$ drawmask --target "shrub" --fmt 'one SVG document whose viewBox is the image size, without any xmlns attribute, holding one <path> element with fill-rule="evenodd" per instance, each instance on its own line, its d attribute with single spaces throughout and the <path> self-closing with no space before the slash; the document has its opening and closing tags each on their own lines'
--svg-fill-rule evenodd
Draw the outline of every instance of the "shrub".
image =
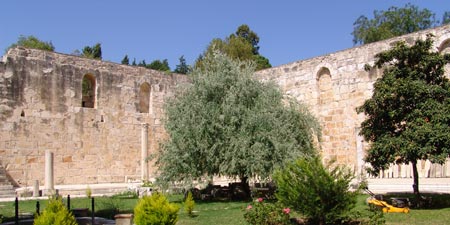
<svg viewBox="0 0 450 225">
<path fill-rule="evenodd" d="M 195 206 L 195 202 L 192 195 L 191 191 L 188 191 L 187 196 L 184 203 L 184 207 L 187 214 L 192 217 L 193 215 L 193 210 Z"/>
<path fill-rule="evenodd" d="M 125 191 L 122 192 L 118 193 L 117 193 L 110 197 L 113 197 L 111 198 L 128 199 L 137 199 L 139 197 L 137 192 L 129 190 Z"/>
<path fill-rule="evenodd" d="M 289 218 L 290 210 L 289 208 L 282 208 L 279 204 L 269 203 L 265 203 L 262 198 L 258 198 L 256 202 L 253 205 L 249 204 L 245 210 L 244 217 L 247 222 L 252 225 L 285 225 L 290 224 Z"/>
<path fill-rule="evenodd" d="M 172 225 L 177 223 L 178 217 L 178 212 L 179 208 L 176 204 L 171 204 L 163 194 L 155 192 L 150 196 L 145 196 L 139 200 L 138 204 L 134 209 L 134 221 L 136 225 L 151 225 L 155 224 L 162 225 Z"/>
<path fill-rule="evenodd" d="M 44 211 L 40 215 L 36 217 L 34 221 L 34 225 L 77 225 L 75 218 L 71 212 L 69 212 L 62 202 L 61 198 L 57 197 L 53 198 L 50 198 L 47 206 Z"/>
<path fill-rule="evenodd" d="M 88 185 L 85 191 L 86 196 L 87 198 L 91 198 L 92 196 L 92 190 L 89 185 Z"/>
<path fill-rule="evenodd" d="M 384 217 L 384 213 L 380 210 L 375 207 L 372 207 L 368 210 L 370 211 L 368 225 L 382 225 L 386 224 L 386 221 Z"/>
<path fill-rule="evenodd" d="M 347 219 L 348 212 L 355 206 L 357 193 L 349 191 L 350 183 L 354 176 L 351 171 L 344 167 L 336 166 L 332 167 L 333 161 L 325 167 L 317 156 L 312 158 L 302 158 L 287 164 L 284 168 L 275 172 L 274 179 L 277 184 L 277 191 L 276 196 L 282 203 L 298 211 L 308 218 L 312 224 L 337 224 Z"/>
</svg>

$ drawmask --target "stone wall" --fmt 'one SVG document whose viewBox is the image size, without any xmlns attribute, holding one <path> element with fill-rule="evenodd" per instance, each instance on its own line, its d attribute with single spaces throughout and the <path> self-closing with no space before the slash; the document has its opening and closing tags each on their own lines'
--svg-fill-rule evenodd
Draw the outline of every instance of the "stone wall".
<svg viewBox="0 0 450 225">
<path fill-rule="evenodd" d="M 444 26 L 383 41 L 365 45 L 305 60 L 295 62 L 257 72 L 256 76 L 260 79 L 266 81 L 272 81 L 278 84 L 284 93 L 308 105 L 310 109 L 320 121 L 323 131 L 323 138 L 321 144 L 321 151 L 325 159 L 336 158 L 340 163 L 348 165 L 357 170 L 361 170 L 364 165 L 363 158 L 367 145 L 359 135 L 360 125 L 364 118 L 364 114 L 357 114 L 355 109 L 363 104 L 365 100 L 371 97 L 375 80 L 382 75 L 382 70 L 373 70 L 367 73 L 364 69 L 365 64 L 373 64 L 376 54 L 392 47 L 396 42 L 403 40 L 412 45 L 418 38 L 425 39 L 428 33 L 435 35 L 435 50 L 448 53 L 450 49 L 450 26 Z M 450 168 L 447 166 L 441 170 L 450 176 Z M 447 76 L 450 72 L 450 67 L 446 66 Z M 422 163 L 424 172 L 425 177 L 425 163 Z M 433 168 L 432 165 L 426 168 Z"/>
<path fill-rule="evenodd" d="M 20 48 L 10 49 L 0 63 L 0 162 L 18 185 L 31 185 L 38 179 L 43 186 L 45 151 L 54 152 L 55 178 L 55 185 L 68 184 L 124 182 L 128 178 L 140 178 L 145 170 L 141 169 L 141 154 L 142 129 L 148 125 L 148 154 L 156 152 L 160 141 L 166 137 L 162 124 L 163 113 L 162 108 L 165 99 L 173 94 L 174 86 L 188 82 L 186 76 L 169 74 L 141 68 L 43 51 Z M 373 63 L 375 53 L 389 49 L 396 41 L 403 40 L 412 44 L 418 38 L 424 39 L 429 32 L 435 35 L 435 49 L 442 52 L 450 53 L 450 25 L 437 28 L 296 62 L 257 72 L 256 77 L 264 81 L 274 81 L 288 95 L 308 105 L 311 110 L 319 119 L 323 128 L 323 136 L 320 148 L 325 160 L 335 158 L 340 162 L 361 171 L 364 165 L 363 158 L 367 145 L 358 134 L 364 115 L 356 113 L 355 108 L 371 97 L 375 80 L 383 74 L 381 70 L 364 71 L 364 65 Z M 443 166 L 421 162 L 420 172 L 422 177 L 450 176 L 450 162 Z M 395 166 L 381 174 L 386 177 L 410 177 L 410 170 L 408 166 Z M 155 168 L 148 166 L 148 173 L 151 178 L 154 174 Z M 86 92 L 83 80 L 88 82 L 90 89 Z M 450 71 L 450 67 L 446 67 L 446 71 Z"/>
<path fill-rule="evenodd" d="M 49 150 L 54 153 L 54 168 L 55 184 L 107 183 L 112 182 L 124 182 L 126 178 L 141 178 L 141 130 L 144 124 L 148 124 L 148 154 L 154 153 L 158 147 L 158 142 L 165 137 L 162 124 L 162 107 L 165 98 L 171 95 L 174 86 L 187 82 L 187 76 L 171 75 L 139 67 L 135 67 L 43 51 L 20 48 L 10 49 L 0 64 L 0 162 L 18 185 L 31 185 L 37 179 L 43 186 L 45 151 Z M 82 90 L 82 81 L 84 77 L 89 78 L 93 86 L 86 107 L 82 107 L 82 100 L 86 100 Z M 150 177 L 154 172 L 154 168 L 148 166 Z"/>
</svg>

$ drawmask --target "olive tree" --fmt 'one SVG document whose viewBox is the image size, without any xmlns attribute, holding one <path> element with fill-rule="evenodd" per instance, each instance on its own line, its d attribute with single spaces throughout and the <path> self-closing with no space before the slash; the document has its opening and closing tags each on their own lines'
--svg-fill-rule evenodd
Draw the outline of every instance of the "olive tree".
<svg viewBox="0 0 450 225">
<path fill-rule="evenodd" d="M 270 177 L 275 167 L 283 164 L 288 160 L 316 154 L 313 141 L 315 136 L 320 134 L 318 123 L 303 105 L 284 97 L 280 90 L 273 83 L 264 83 L 253 79 L 254 66 L 251 62 L 234 60 L 222 53 L 215 52 L 203 58 L 203 67 L 195 69 L 192 73 L 192 83 L 183 88 L 179 88 L 174 98 L 167 101 L 165 105 L 165 129 L 170 137 L 163 143 L 157 156 L 157 164 L 160 170 L 160 178 L 169 181 L 190 181 L 218 175 L 240 179 L 244 186 L 248 188 L 248 179 L 256 177 L 264 179 Z"/>
</svg>

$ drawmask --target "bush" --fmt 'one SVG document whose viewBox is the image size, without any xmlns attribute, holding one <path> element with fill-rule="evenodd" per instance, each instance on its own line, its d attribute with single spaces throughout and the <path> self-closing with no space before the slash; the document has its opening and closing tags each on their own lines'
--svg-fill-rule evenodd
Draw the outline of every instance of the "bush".
<svg viewBox="0 0 450 225">
<path fill-rule="evenodd" d="M 88 185 L 85 191 L 86 195 L 87 198 L 91 198 L 92 196 L 92 190 L 89 185 Z"/>
<path fill-rule="evenodd" d="M 254 205 L 248 205 L 245 211 L 244 216 L 245 220 L 252 225 L 285 225 L 290 224 L 289 216 L 290 212 L 290 209 L 281 207 L 279 204 L 269 203 L 265 203 L 262 198 L 258 198 Z"/>
<path fill-rule="evenodd" d="M 179 208 L 176 204 L 171 204 L 163 194 L 155 192 L 150 196 L 145 196 L 139 200 L 138 204 L 134 209 L 134 221 L 136 225 L 151 225 L 155 224 L 162 225 L 172 225 L 177 223 L 178 217 L 178 212 Z"/>
<path fill-rule="evenodd" d="M 62 202 L 61 198 L 56 197 L 54 198 L 50 198 L 47 206 L 44 211 L 40 215 L 36 217 L 34 221 L 34 225 L 77 225 L 75 218 L 71 212 L 69 212 Z"/>
<path fill-rule="evenodd" d="M 336 166 L 332 167 L 333 161 L 325 167 L 317 156 L 312 158 L 302 158 L 288 164 L 282 169 L 275 172 L 274 179 L 277 184 L 277 191 L 276 195 L 279 201 L 303 214 L 313 224 L 337 224 L 347 220 L 347 214 L 355 205 L 357 192 L 349 192 L 350 183 L 354 176 L 351 171 L 343 167 Z"/>
<path fill-rule="evenodd" d="M 195 206 L 195 202 L 192 195 L 191 191 L 188 191 L 187 196 L 184 203 L 184 207 L 187 214 L 192 217 L 193 215 L 193 210 Z"/>
</svg>

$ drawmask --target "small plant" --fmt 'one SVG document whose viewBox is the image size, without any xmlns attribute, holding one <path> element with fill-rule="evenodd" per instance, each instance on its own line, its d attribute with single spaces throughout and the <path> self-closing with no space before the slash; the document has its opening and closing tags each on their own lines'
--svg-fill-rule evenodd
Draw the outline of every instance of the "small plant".
<svg viewBox="0 0 450 225">
<path fill-rule="evenodd" d="M 277 171 L 274 175 L 274 179 L 277 184 L 277 191 L 276 196 L 282 203 L 295 209 L 308 218 L 308 221 L 314 224 L 338 224 L 349 219 L 348 212 L 355 207 L 357 192 L 352 192 L 348 190 L 354 174 L 349 170 L 343 167 L 333 166 L 333 161 L 325 167 L 317 156 L 312 158 L 301 158 L 293 162 L 289 163 L 281 170 Z"/>
<path fill-rule="evenodd" d="M 195 216 L 193 214 L 193 210 L 195 206 L 195 202 L 192 195 L 191 191 L 188 191 L 184 204 L 184 208 L 187 214 L 191 217 Z"/>
<path fill-rule="evenodd" d="M 85 191 L 86 196 L 87 198 L 91 198 L 92 196 L 92 190 L 89 185 L 88 185 Z"/>
<path fill-rule="evenodd" d="M 290 208 L 284 208 L 278 204 L 272 203 L 265 203 L 262 198 L 258 198 L 253 205 L 249 204 L 245 210 L 244 218 L 249 224 L 254 225 L 285 225 L 290 224 Z"/>
<path fill-rule="evenodd" d="M 170 225 L 176 224 L 178 220 L 178 214 L 179 208 L 176 204 L 171 204 L 163 194 L 157 192 L 149 196 L 145 196 L 140 199 L 138 203 L 134 209 L 134 221 L 136 225 L 149 225 L 153 224 Z"/>
<path fill-rule="evenodd" d="M 151 181 L 147 180 L 144 180 L 142 186 L 143 187 L 154 187 L 154 185 Z"/>
<path fill-rule="evenodd" d="M 49 202 L 46 208 L 40 215 L 36 217 L 34 221 L 34 225 L 77 225 L 75 218 L 72 213 L 68 211 L 68 210 L 64 205 L 60 197 L 53 197 L 49 199 Z"/>
<path fill-rule="evenodd" d="M 384 213 L 380 210 L 377 208 L 373 206 L 371 206 L 369 210 L 370 211 L 368 225 L 382 225 L 386 224 L 386 221 L 384 217 Z"/>
<path fill-rule="evenodd" d="M 119 193 L 117 193 L 110 197 L 115 198 L 123 199 L 127 198 L 130 199 L 134 199 L 139 197 L 137 193 L 137 192 L 129 190 L 128 191 L 124 191 Z"/>
</svg>

